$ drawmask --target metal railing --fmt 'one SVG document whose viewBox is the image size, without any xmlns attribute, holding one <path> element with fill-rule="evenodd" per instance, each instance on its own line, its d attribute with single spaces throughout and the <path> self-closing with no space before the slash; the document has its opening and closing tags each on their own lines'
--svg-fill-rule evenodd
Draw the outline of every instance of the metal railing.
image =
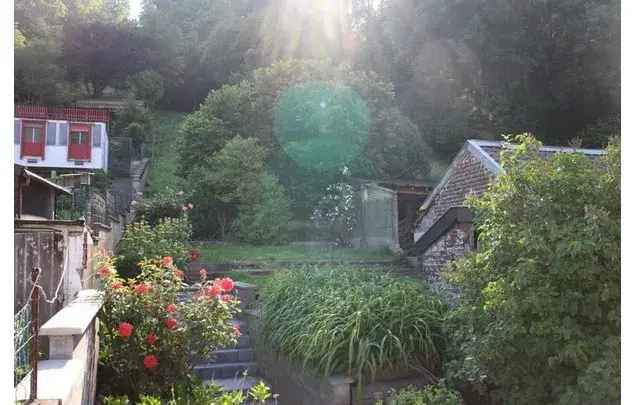
<svg viewBox="0 0 635 405">
<path fill-rule="evenodd" d="M 31 369 L 30 361 L 31 343 L 33 339 L 33 335 L 31 332 L 31 306 L 29 301 L 18 313 L 14 314 L 14 386 L 18 384 L 29 372 Z"/>
<path fill-rule="evenodd" d="M 99 122 L 110 123 L 111 119 L 111 112 L 109 109 L 93 108 L 71 107 L 56 107 L 32 105 L 14 105 L 14 111 L 15 117 L 21 118 L 40 119 L 45 120 L 49 119 L 88 122 Z"/>
</svg>

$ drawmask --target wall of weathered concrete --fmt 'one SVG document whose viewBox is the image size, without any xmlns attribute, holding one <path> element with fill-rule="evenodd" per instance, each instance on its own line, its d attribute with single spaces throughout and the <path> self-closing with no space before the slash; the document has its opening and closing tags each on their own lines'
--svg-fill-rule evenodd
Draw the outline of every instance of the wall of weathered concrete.
<svg viewBox="0 0 635 405">
<path fill-rule="evenodd" d="M 71 304 L 61 310 L 40 328 L 40 335 L 48 337 L 49 341 L 49 359 L 38 362 L 38 375 L 37 398 L 41 400 L 50 400 L 57 401 L 61 405 L 93 405 L 95 401 L 99 345 L 99 321 L 96 316 L 101 306 L 101 299 L 98 292 L 94 290 L 83 290 Z M 29 393 L 31 374 L 28 374 L 18 385 L 15 389 L 15 401 L 27 400 Z"/>
</svg>

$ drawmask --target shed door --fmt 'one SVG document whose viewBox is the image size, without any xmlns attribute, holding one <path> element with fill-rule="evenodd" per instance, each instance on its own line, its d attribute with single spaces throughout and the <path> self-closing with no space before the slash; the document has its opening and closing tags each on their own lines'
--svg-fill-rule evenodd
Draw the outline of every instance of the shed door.
<svg viewBox="0 0 635 405">
<path fill-rule="evenodd" d="M 45 132 L 45 123 L 40 121 L 23 121 L 22 125 L 21 144 L 21 156 L 23 157 L 28 156 L 44 158 Z"/>
<path fill-rule="evenodd" d="M 70 134 L 68 160 L 84 160 L 91 161 L 91 136 L 90 125 L 84 124 L 71 124 Z"/>
</svg>

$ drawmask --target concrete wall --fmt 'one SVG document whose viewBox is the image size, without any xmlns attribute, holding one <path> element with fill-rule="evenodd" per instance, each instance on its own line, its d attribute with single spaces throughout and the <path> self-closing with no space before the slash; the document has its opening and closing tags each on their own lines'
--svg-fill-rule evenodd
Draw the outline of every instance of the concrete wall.
<svg viewBox="0 0 635 405">
<path fill-rule="evenodd" d="M 96 316 L 101 306 L 101 299 L 98 292 L 94 290 L 84 290 L 79 294 L 78 298 L 45 323 L 40 329 L 40 335 L 49 337 L 49 359 L 38 362 L 38 380 L 37 399 L 42 400 L 51 400 L 63 405 L 93 405 L 95 401 L 99 345 L 99 321 Z M 27 400 L 29 392 L 31 374 L 28 374 L 18 385 L 15 389 L 15 400 Z"/>
</svg>

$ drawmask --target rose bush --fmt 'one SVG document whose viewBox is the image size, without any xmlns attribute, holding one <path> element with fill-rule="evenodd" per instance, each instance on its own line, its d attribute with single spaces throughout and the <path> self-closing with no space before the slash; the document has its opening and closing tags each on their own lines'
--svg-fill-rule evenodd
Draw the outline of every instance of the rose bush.
<svg viewBox="0 0 635 405">
<path fill-rule="evenodd" d="M 123 394 L 136 399 L 142 394 L 154 394 L 166 396 L 175 385 L 181 385 L 191 380 L 192 368 L 199 361 L 210 357 L 211 353 L 219 347 L 236 343 L 239 334 L 230 320 L 239 310 L 239 303 L 233 294 L 234 284 L 231 279 L 208 280 L 206 274 L 202 274 L 201 280 L 195 286 L 193 296 L 184 300 L 182 273 L 174 264 L 171 258 L 144 260 L 140 263 L 141 273 L 137 278 L 125 280 L 119 277 L 112 258 L 102 257 L 100 261 L 98 273 L 103 282 L 104 303 L 99 316 L 102 323 L 100 330 L 101 336 L 99 382 L 101 386 L 100 391 L 112 394 Z"/>
</svg>

